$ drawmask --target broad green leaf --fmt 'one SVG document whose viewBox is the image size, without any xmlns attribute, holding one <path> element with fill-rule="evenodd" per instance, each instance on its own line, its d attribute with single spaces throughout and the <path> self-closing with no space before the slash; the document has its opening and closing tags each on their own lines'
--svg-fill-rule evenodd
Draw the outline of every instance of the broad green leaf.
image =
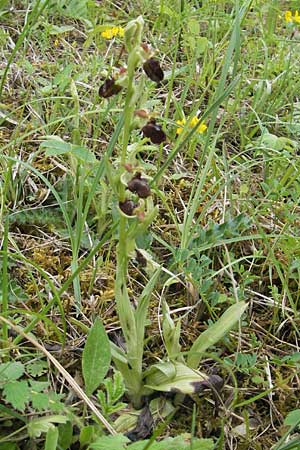
<svg viewBox="0 0 300 450">
<path fill-rule="evenodd" d="M 69 421 L 64 424 L 62 424 L 58 425 L 59 436 L 58 441 L 58 448 L 62 449 L 63 450 L 67 450 L 72 447 L 71 446 L 73 438 L 73 428 L 72 423 Z"/>
<path fill-rule="evenodd" d="M 192 441 L 194 442 L 193 443 L 191 447 L 191 450 L 213 450 L 215 447 L 214 441 L 211 439 L 196 439 Z"/>
<path fill-rule="evenodd" d="M 296 409 L 288 413 L 288 414 L 284 421 L 284 425 L 294 427 L 298 424 L 300 424 L 300 409 Z"/>
<path fill-rule="evenodd" d="M 194 439 L 192 445 L 189 438 L 184 435 L 181 435 L 174 438 L 166 438 L 161 441 L 152 443 L 149 449 L 152 450 L 212 450 L 214 447 L 214 443 L 212 439 Z M 144 440 L 128 445 L 127 449 L 134 450 L 144 450 L 145 447 L 149 440 Z"/>
<path fill-rule="evenodd" d="M 30 380 L 30 385 L 33 390 L 37 392 L 41 392 L 48 388 L 49 386 L 49 382 L 47 381 L 43 382 L 41 381 Z"/>
<path fill-rule="evenodd" d="M 24 411 L 26 403 L 29 401 L 30 395 L 30 391 L 26 379 L 21 381 L 12 381 L 5 384 L 3 390 L 3 395 L 6 401 L 10 403 L 14 408 L 20 411 Z"/>
<path fill-rule="evenodd" d="M 147 379 L 152 375 L 156 373 L 160 372 L 166 377 L 170 380 L 172 380 L 176 375 L 176 370 L 175 363 L 174 363 L 170 361 L 163 361 L 153 365 L 148 369 L 146 373 Z"/>
<path fill-rule="evenodd" d="M 93 425 L 88 425 L 81 428 L 79 439 L 80 444 L 80 448 L 85 447 L 95 441 L 102 433 L 102 432 L 99 426 Z"/>
<path fill-rule="evenodd" d="M 88 335 L 86 343 L 83 351 L 82 364 L 83 375 L 85 383 L 87 395 L 91 395 L 103 380 L 109 368 L 111 360 L 111 356 L 110 343 L 104 327 L 99 319 L 96 320 Z"/>
<path fill-rule="evenodd" d="M 119 435 L 111 436 L 103 436 L 99 438 L 93 443 L 89 446 L 90 449 L 97 450 L 124 450 L 124 444 L 125 444 L 131 441 L 125 436 L 121 434 L 117 434 Z"/>
<path fill-rule="evenodd" d="M 5 442 L 7 443 L 0 443 L 0 450 L 19 450 L 19 448 L 17 444 L 15 443 L 9 442 Z"/>
<path fill-rule="evenodd" d="M 184 364 L 177 362 L 174 363 L 176 373 L 175 377 L 169 377 L 165 375 L 165 374 L 158 370 L 146 377 L 146 383 L 145 387 L 155 390 L 165 392 L 178 392 L 186 394 L 192 394 L 196 392 L 203 381 L 207 380 L 208 376 L 190 368 Z"/>
<path fill-rule="evenodd" d="M 19 362 L 8 362 L 0 364 L 0 383 L 3 382 L 11 381 L 16 380 L 22 376 L 25 370 L 23 364 Z"/>
<path fill-rule="evenodd" d="M 46 156 L 60 155 L 66 153 L 71 152 L 72 148 L 72 144 L 64 142 L 63 140 L 55 136 L 50 137 L 46 140 L 41 143 L 40 146 L 41 148 L 45 148 L 47 149 L 45 153 Z"/>
<path fill-rule="evenodd" d="M 28 429 L 28 433 L 31 438 L 38 438 L 40 437 L 42 433 L 47 433 L 49 429 L 53 427 L 53 424 L 59 423 L 62 424 L 67 422 L 68 418 L 64 416 L 60 415 L 55 415 L 51 416 L 47 416 L 42 418 L 34 419 L 29 423 L 27 429 Z"/>
<path fill-rule="evenodd" d="M 48 365 L 46 361 L 40 360 L 38 360 L 26 365 L 26 372 L 27 372 L 34 377 L 39 376 L 40 376 L 46 372 L 47 372 L 48 368 Z"/>
<path fill-rule="evenodd" d="M 57 449 L 58 437 L 59 433 L 58 428 L 53 425 L 48 429 L 46 436 L 45 445 L 44 449 L 47 450 L 55 450 Z"/>
<path fill-rule="evenodd" d="M 144 345 L 144 336 L 147 317 L 148 313 L 149 303 L 156 283 L 160 272 L 160 267 L 154 273 L 144 288 L 139 298 L 138 304 L 136 309 L 135 318 L 137 338 L 136 357 L 139 361 L 141 365 L 142 362 L 143 353 Z"/>
<path fill-rule="evenodd" d="M 182 357 L 180 354 L 181 346 L 179 342 L 180 336 L 181 323 L 179 319 L 176 324 L 176 325 L 171 317 L 169 308 L 165 300 L 162 307 L 163 317 L 163 334 L 165 346 L 169 357 L 171 360 L 175 358 Z"/>
<path fill-rule="evenodd" d="M 66 33 L 71 31 L 74 30 L 74 26 L 69 25 L 59 26 L 52 24 L 51 23 L 49 34 L 52 35 L 56 35 Z"/>
<path fill-rule="evenodd" d="M 119 433 L 125 433 L 134 428 L 137 424 L 138 418 L 138 414 L 136 413 L 122 413 L 114 422 L 114 427 L 116 432 Z"/>
<path fill-rule="evenodd" d="M 53 156 L 60 155 L 68 153 L 71 153 L 78 158 L 88 163 L 93 163 L 97 161 L 94 155 L 90 150 L 85 147 L 83 147 L 66 142 L 56 136 L 48 136 L 50 137 L 41 143 L 40 147 L 46 149 L 45 156 Z"/>
<path fill-rule="evenodd" d="M 51 411 L 58 413 L 58 412 L 62 412 L 64 409 L 64 405 L 61 401 L 65 396 L 65 394 L 59 394 L 53 391 L 51 391 L 48 393 L 49 405 L 49 409 L 51 409 Z"/>
<path fill-rule="evenodd" d="M 244 302 L 238 302 L 228 308 L 225 312 L 219 319 L 198 337 L 192 346 L 189 352 L 187 362 L 188 366 L 192 368 L 197 368 L 199 364 L 202 357 L 202 353 L 206 351 L 209 347 L 216 344 L 221 338 L 227 334 L 240 319 L 243 313 L 246 309 L 248 305 Z"/>
<path fill-rule="evenodd" d="M 48 394 L 31 391 L 31 400 L 32 406 L 35 410 L 40 411 L 47 410 L 49 407 L 49 399 Z"/>
</svg>

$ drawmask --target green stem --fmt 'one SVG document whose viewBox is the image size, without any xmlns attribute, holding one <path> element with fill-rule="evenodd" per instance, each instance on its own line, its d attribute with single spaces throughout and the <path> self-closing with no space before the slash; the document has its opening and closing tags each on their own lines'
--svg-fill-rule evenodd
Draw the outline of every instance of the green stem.
<svg viewBox="0 0 300 450">
<path fill-rule="evenodd" d="M 2 314 L 6 315 L 8 311 L 8 286 L 9 282 L 8 275 L 8 240 L 9 220 L 7 215 L 4 226 L 3 247 L 3 255 L 2 278 L 2 301 L 1 310 Z M 3 348 L 8 347 L 8 329 L 7 325 L 3 322 L 2 329 L 2 335 L 3 343 L 2 342 Z"/>
</svg>

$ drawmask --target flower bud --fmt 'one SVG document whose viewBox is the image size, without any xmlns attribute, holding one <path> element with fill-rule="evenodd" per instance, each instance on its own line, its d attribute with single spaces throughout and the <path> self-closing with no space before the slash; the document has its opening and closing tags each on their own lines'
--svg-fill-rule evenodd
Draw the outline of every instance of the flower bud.
<svg viewBox="0 0 300 450">
<path fill-rule="evenodd" d="M 125 29 L 125 35 L 124 33 L 125 41 L 125 47 L 129 53 L 132 49 L 140 44 L 142 38 L 142 34 L 144 25 L 144 21 L 141 15 L 138 18 L 133 20 L 128 23 Z"/>
</svg>

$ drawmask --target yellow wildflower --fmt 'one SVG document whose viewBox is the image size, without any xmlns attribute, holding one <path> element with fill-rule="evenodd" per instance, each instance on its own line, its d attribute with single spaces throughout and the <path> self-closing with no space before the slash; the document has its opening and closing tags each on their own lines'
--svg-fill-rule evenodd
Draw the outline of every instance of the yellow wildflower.
<svg viewBox="0 0 300 450">
<path fill-rule="evenodd" d="M 119 37 L 124 37 L 124 28 L 120 27 L 118 27 L 118 33 Z"/>
<path fill-rule="evenodd" d="M 288 22 L 292 22 L 293 20 L 293 16 L 291 11 L 286 11 L 285 14 L 285 21 Z"/>
<path fill-rule="evenodd" d="M 202 134 L 206 131 L 207 127 L 204 122 L 200 122 L 200 119 L 196 116 L 195 116 L 190 120 L 189 124 L 189 128 L 194 128 L 199 122 L 199 125 L 197 129 L 198 134 Z M 180 134 L 183 130 L 185 123 L 186 125 L 186 120 L 184 119 L 180 120 L 177 120 L 176 122 L 179 126 L 176 130 L 176 134 Z"/>
<path fill-rule="evenodd" d="M 202 121 L 201 123 L 199 118 L 195 116 L 196 117 L 193 117 L 189 124 L 190 128 L 193 128 L 198 122 L 199 124 L 197 131 L 198 133 L 202 134 L 206 131 L 207 127 Z"/>
<path fill-rule="evenodd" d="M 297 11 L 296 9 L 295 14 L 293 18 L 293 21 L 297 23 L 300 23 L 300 16 L 298 10 Z"/>
<path fill-rule="evenodd" d="M 183 130 L 184 124 L 185 126 L 186 120 L 184 119 L 180 120 L 177 120 L 176 122 L 179 126 L 180 127 L 176 129 L 176 134 L 180 134 Z"/>
<path fill-rule="evenodd" d="M 293 23 L 291 22 L 300 23 L 300 15 L 298 10 L 296 10 L 294 16 L 292 12 L 293 11 L 286 11 L 285 14 L 285 21 L 288 23 Z"/>
<path fill-rule="evenodd" d="M 108 28 L 104 30 L 101 34 L 102 37 L 106 39 L 111 39 L 116 36 L 124 37 L 124 29 L 121 27 L 111 27 L 113 28 Z"/>
</svg>

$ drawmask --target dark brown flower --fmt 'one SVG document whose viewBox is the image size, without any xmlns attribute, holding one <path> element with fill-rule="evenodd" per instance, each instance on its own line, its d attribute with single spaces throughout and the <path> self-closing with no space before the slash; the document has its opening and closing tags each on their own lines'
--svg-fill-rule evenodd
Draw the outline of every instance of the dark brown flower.
<svg viewBox="0 0 300 450">
<path fill-rule="evenodd" d="M 154 58 L 150 58 L 143 64 L 143 68 L 148 77 L 153 81 L 157 83 L 161 82 L 163 80 L 164 76 L 163 70 L 162 70 L 160 66 L 160 62 L 156 59 Z"/>
<path fill-rule="evenodd" d="M 166 141 L 166 135 L 159 124 L 156 123 L 155 119 L 150 119 L 152 120 L 148 121 L 146 125 L 142 128 L 142 132 L 144 136 L 145 137 L 149 138 L 153 144 L 160 144 Z"/>
<path fill-rule="evenodd" d="M 99 96 L 104 98 L 108 98 L 119 93 L 122 89 L 122 86 L 118 85 L 115 80 L 114 78 L 107 78 L 104 83 L 100 86 L 99 91 Z"/>
<path fill-rule="evenodd" d="M 134 209 L 137 208 L 138 205 L 131 200 L 127 200 L 123 202 L 119 202 L 119 206 L 122 212 L 129 216 L 132 216 L 134 213 Z"/>
<path fill-rule="evenodd" d="M 127 186 L 130 191 L 136 194 L 141 198 L 145 198 L 151 195 L 151 190 L 149 185 L 146 179 L 142 178 L 140 173 L 136 173 L 134 177 L 129 182 Z"/>
</svg>

